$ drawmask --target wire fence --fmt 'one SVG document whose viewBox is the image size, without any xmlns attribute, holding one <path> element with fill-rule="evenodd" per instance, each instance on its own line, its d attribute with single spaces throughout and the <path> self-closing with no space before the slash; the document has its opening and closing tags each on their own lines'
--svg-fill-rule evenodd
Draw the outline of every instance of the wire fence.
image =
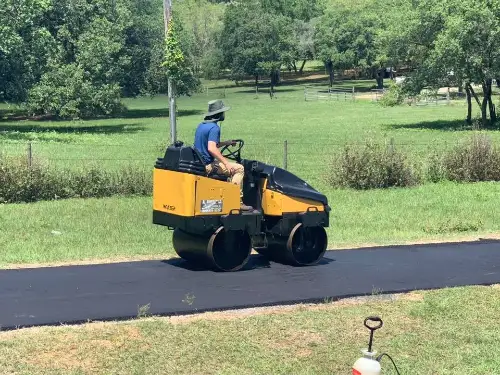
<svg viewBox="0 0 500 375">
<path fill-rule="evenodd" d="M 164 155 L 165 145 L 157 145 L 105 144 L 65 143 L 58 144 L 42 142 L 29 142 L 25 143 L 0 143 L 0 155 L 7 155 L 24 157 L 29 166 L 35 161 L 42 161 L 57 166 L 71 167 L 98 164 L 104 167 L 121 167 L 128 164 L 139 166 L 153 166 L 158 158 Z M 321 169 L 331 158 L 340 153 L 346 148 L 361 147 L 367 144 L 363 141 L 341 140 L 331 141 L 306 141 L 302 142 L 283 140 L 284 141 L 254 142 L 245 143 L 242 153 L 242 158 L 257 160 L 286 169 L 294 169 L 306 166 L 315 169 Z M 416 156 L 420 155 L 424 156 L 433 151 L 442 151 L 458 145 L 460 140 L 411 141 L 398 140 L 392 139 L 373 140 L 369 144 L 387 147 L 390 146 L 405 153 Z"/>
<path fill-rule="evenodd" d="M 131 144 L 99 144 L 69 143 L 59 144 L 43 142 L 13 143 L 0 143 L 0 159 L 5 155 L 21 157 L 29 166 L 40 162 L 53 169 L 75 171 L 92 167 L 101 171 L 118 172 L 128 170 L 139 172 L 150 171 L 151 176 L 157 159 L 163 157 L 165 152 L 165 145 Z M 317 188 L 328 185 L 337 164 L 335 159 L 342 156 L 346 148 L 363 148 L 368 142 L 361 140 L 338 139 L 330 141 L 325 140 L 300 142 L 296 140 L 290 141 L 286 140 L 282 141 L 254 142 L 245 143 L 242 153 L 242 158 L 251 160 L 255 160 L 288 170 Z M 462 136 L 445 140 L 441 139 L 412 141 L 402 139 L 384 138 L 372 140 L 368 144 L 394 149 L 404 154 L 410 162 L 418 168 L 427 167 L 436 160 L 433 155 L 439 156 L 457 146 L 465 140 Z M 495 137 L 499 142 L 500 137 Z"/>
</svg>

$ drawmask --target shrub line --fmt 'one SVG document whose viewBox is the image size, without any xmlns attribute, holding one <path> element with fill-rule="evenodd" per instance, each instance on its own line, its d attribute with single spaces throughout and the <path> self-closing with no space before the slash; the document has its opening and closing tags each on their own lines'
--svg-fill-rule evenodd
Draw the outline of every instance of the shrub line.
<svg viewBox="0 0 500 375">
<path fill-rule="evenodd" d="M 445 180 L 460 182 L 500 181 L 500 151 L 487 135 L 474 135 L 469 139 L 443 154 L 434 153 L 430 155 L 424 167 L 401 151 L 391 142 L 386 146 L 368 141 L 363 145 L 346 145 L 341 153 L 334 160 L 328 175 L 328 183 L 334 188 L 350 188 L 359 190 L 392 188 L 417 186 L 425 182 L 437 182 Z M 106 171 L 95 167 L 83 168 L 78 171 L 67 169 L 55 169 L 34 158 L 31 167 L 25 157 L 0 157 L 0 203 L 25 203 L 38 201 L 74 198 L 99 198 L 117 195 L 130 196 L 136 195 L 145 196 L 152 194 L 152 171 L 138 168 L 125 167 L 117 171 Z"/>
</svg>

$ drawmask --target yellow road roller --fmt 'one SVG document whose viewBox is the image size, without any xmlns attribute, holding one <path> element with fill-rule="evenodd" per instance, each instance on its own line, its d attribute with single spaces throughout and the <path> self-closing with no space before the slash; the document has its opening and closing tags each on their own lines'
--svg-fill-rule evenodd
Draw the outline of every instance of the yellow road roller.
<svg viewBox="0 0 500 375">
<path fill-rule="evenodd" d="M 307 183 L 288 171 L 259 161 L 242 159 L 241 151 L 244 146 L 244 140 L 236 140 L 235 146 L 227 145 L 220 150 L 223 156 L 244 166 L 245 173 L 243 183 L 243 203 L 253 207 L 253 211 L 240 211 L 240 187 L 217 175 L 208 176 L 201 155 L 195 148 L 178 141 L 168 146 L 163 158 L 158 158 L 154 167 L 153 182 L 153 224 L 164 226 L 173 231 L 173 245 L 176 252 L 183 259 L 213 270 L 229 272 L 241 270 L 248 262 L 252 249 L 272 261 L 292 266 L 308 266 L 316 264 L 323 258 L 328 242 L 325 227 L 329 227 L 329 207 L 327 197 L 314 189 Z"/>
</svg>

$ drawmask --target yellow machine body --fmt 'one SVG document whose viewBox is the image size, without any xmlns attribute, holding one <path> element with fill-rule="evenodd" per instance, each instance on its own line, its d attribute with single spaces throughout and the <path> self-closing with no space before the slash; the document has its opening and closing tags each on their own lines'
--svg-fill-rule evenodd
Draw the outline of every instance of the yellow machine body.
<svg viewBox="0 0 500 375">
<path fill-rule="evenodd" d="M 240 204 L 239 193 L 239 187 L 231 183 L 200 176 L 167 170 L 154 169 L 153 206 L 154 210 L 186 217 L 205 215 L 227 215 L 233 210 L 237 210 Z M 267 179 L 263 180 L 262 208 L 265 215 L 276 216 L 281 216 L 286 213 L 304 212 L 313 209 L 322 212 L 326 207 L 320 202 L 288 196 L 279 192 L 267 189 Z M 203 202 L 213 202 L 220 202 L 222 206 L 219 211 L 202 212 Z"/>
<path fill-rule="evenodd" d="M 287 213 L 296 213 L 305 212 L 312 208 L 320 212 L 324 211 L 325 208 L 323 203 L 305 199 L 288 196 L 279 192 L 267 189 L 267 179 L 265 179 L 263 183 L 262 204 L 262 208 L 265 215 L 274 216 L 281 216 Z"/>
<path fill-rule="evenodd" d="M 240 205 L 240 198 L 239 187 L 234 184 L 201 176 L 167 170 L 155 169 L 153 177 L 153 207 L 155 211 L 167 213 L 186 217 L 190 217 L 202 215 L 227 215 L 233 210 L 239 209 Z M 210 212 L 203 212 L 203 206 L 208 207 L 204 202 L 213 202 L 212 207 L 216 206 L 220 203 L 221 208 L 216 210 L 210 210 Z"/>
<path fill-rule="evenodd" d="M 329 224 L 329 208 L 327 197 L 293 174 L 285 170 L 253 160 L 241 159 L 237 154 L 236 159 L 244 168 L 244 175 L 241 198 L 240 187 L 219 176 L 207 174 L 203 159 L 194 147 L 186 146 L 181 142 L 168 147 L 164 157 L 157 160 L 153 174 L 153 223 L 173 230 L 172 241 L 176 253 L 186 261 L 203 264 L 218 271 L 235 271 L 241 269 L 247 262 L 253 249 L 270 260 L 298 266 L 317 264 L 325 253 L 328 241 L 325 229 Z M 241 202 L 255 209 L 241 210 Z"/>
</svg>

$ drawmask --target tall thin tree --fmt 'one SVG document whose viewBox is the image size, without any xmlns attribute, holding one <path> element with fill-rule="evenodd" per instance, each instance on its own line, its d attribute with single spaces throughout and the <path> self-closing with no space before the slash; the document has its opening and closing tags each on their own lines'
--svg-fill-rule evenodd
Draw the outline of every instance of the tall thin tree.
<svg viewBox="0 0 500 375">
<path fill-rule="evenodd" d="M 170 125 L 171 139 L 172 143 L 175 143 L 177 139 L 176 122 L 176 105 L 175 84 L 169 75 L 168 80 L 168 89 L 169 109 Z M 169 24 L 172 18 L 172 0 L 164 0 L 164 11 L 165 33 L 165 38 L 168 38 L 168 34 Z"/>
</svg>

